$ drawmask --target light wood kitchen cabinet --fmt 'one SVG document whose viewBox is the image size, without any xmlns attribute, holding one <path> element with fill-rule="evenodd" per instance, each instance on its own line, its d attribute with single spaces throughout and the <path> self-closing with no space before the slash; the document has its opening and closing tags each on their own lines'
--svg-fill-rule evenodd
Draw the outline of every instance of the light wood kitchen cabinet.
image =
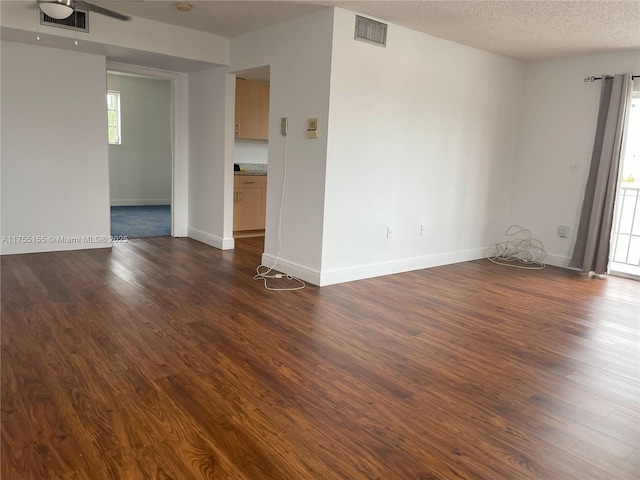
<svg viewBox="0 0 640 480">
<path fill-rule="evenodd" d="M 233 225 L 234 235 L 239 232 L 240 236 L 250 234 L 259 234 L 264 232 L 265 227 L 266 205 L 266 195 L 267 177 L 263 175 L 236 175 L 234 178 L 234 218 Z"/>
<path fill-rule="evenodd" d="M 265 82 L 260 82 L 260 97 L 259 120 L 259 139 L 268 140 L 269 120 L 269 106 L 270 84 Z"/>
<path fill-rule="evenodd" d="M 269 83 L 265 82 L 261 82 L 236 78 L 236 85 L 235 131 L 235 138 L 256 139 L 268 140 L 269 95 Z"/>
</svg>

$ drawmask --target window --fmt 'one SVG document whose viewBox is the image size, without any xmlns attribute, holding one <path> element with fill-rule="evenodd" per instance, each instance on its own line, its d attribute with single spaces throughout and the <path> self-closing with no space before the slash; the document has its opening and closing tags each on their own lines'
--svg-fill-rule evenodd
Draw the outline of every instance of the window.
<svg viewBox="0 0 640 480">
<path fill-rule="evenodd" d="M 108 91 L 107 96 L 107 107 L 108 129 L 108 140 L 109 144 L 121 145 L 121 131 L 120 108 L 120 92 L 116 91 Z"/>
</svg>

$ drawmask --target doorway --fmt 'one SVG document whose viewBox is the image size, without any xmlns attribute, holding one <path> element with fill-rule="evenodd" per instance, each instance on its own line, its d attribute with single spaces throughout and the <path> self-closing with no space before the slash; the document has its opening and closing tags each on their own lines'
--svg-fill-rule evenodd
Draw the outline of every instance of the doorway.
<svg viewBox="0 0 640 480">
<path fill-rule="evenodd" d="M 270 91 L 270 66 L 264 66 L 235 73 L 236 81 L 234 140 L 234 188 L 233 233 L 234 238 L 265 236 L 266 219 L 269 125 Z"/>
<path fill-rule="evenodd" d="M 609 269 L 612 274 L 619 274 L 640 279 L 640 79 L 635 79 L 633 93 L 629 110 L 627 132 L 620 161 L 620 172 L 614 210 L 614 220 L 612 232 L 610 262 Z"/>
<path fill-rule="evenodd" d="M 107 71 L 107 106 L 109 137 L 109 158 L 111 225 L 111 236 L 118 238 L 144 238 L 171 235 L 172 229 L 171 215 L 173 158 L 172 149 L 172 105 L 173 99 L 172 82 L 168 79 L 114 71 Z"/>
</svg>

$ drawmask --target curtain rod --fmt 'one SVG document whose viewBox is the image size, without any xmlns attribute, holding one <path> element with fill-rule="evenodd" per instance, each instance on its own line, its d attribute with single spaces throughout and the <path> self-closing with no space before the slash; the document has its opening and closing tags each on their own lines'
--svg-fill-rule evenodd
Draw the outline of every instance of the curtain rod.
<svg viewBox="0 0 640 480">
<path fill-rule="evenodd" d="M 589 76 L 589 77 L 584 78 L 584 82 L 593 82 L 597 80 L 602 80 L 602 77 Z M 632 80 L 638 78 L 640 78 L 640 75 L 632 75 Z M 605 82 L 606 82 L 609 77 L 607 77 L 606 79 L 605 77 Z"/>
</svg>

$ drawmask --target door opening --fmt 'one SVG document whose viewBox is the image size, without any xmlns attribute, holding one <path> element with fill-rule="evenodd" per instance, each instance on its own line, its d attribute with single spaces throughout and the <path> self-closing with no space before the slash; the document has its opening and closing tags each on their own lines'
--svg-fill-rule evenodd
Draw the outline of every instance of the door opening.
<svg viewBox="0 0 640 480">
<path fill-rule="evenodd" d="M 234 156 L 234 184 L 233 237 L 238 238 L 265 235 L 266 223 L 269 122 L 270 84 L 270 70 L 269 65 L 236 73 L 235 125 Z"/>
<path fill-rule="evenodd" d="M 609 271 L 613 274 L 619 274 L 640 279 L 640 82 L 638 78 L 634 82 L 634 90 L 629 108 L 628 127 L 620 161 L 620 172 L 614 210 L 614 220 L 612 232 Z"/>
<path fill-rule="evenodd" d="M 115 238 L 143 238 L 172 235 L 172 177 L 173 173 L 172 120 L 173 86 L 170 79 L 108 71 L 107 76 L 107 114 L 108 118 L 111 234 Z"/>
</svg>

